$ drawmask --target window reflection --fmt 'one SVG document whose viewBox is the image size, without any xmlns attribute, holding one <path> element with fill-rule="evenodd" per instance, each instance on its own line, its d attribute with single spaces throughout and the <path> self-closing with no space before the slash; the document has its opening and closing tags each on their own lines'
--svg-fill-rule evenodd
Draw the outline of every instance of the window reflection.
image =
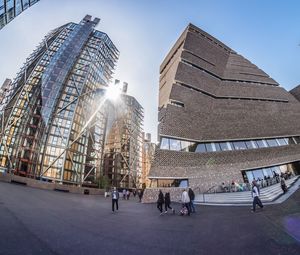
<svg viewBox="0 0 300 255">
<path fill-rule="evenodd" d="M 287 144 L 284 138 L 278 138 L 276 139 L 279 145 L 284 146 L 282 145 L 287 145 Z"/>
<path fill-rule="evenodd" d="M 191 142 L 185 141 L 181 141 L 181 151 L 184 151 L 189 152 L 190 150 Z"/>
<path fill-rule="evenodd" d="M 222 151 L 226 151 L 230 150 L 230 148 L 227 142 L 220 142 L 219 145 Z"/>
<path fill-rule="evenodd" d="M 207 152 L 211 152 L 215 151 L 213 145 L 213 143 L 207 143 L 205 144 L 206 150 Z"/>
<path fill-rule="evenodd" d="M 170 139 L 170 150 L 179 151 L 181 150 L 181 145 L 180 140 Z"/>
<path fill-rule="evenodd" d="M 169 139 L 165 138 L 162 138 L 161 144 L 160 148 L 162 149 L 166 149 L 169 150 L 170 149 L 169 146 Z"/>
<path fill-rule="evenodd" d="M 266 141 L 269 147 L 274 147 L 278 146 L 278 144 L 276 140 L 277 139 L 266 139 Z"/>
<path fill-rule="evenodd" d="M 256 140 L 255 142 L 257 143 L 258 147 L 259 148 L 263 148 L 268 147 L 265 145 L 267 144 L 262 141 L 264 140 Z"/>
<path fill-rule="evenodd" d="M 198 144 L 196 150 L 196 152 L 206 152 L 206 149 L 204 144 Z"/>
<path fill-rule="evenodd" d="M 248 149 L 252 149 L 257 148 L 257 144 L 253 141 L 247 141 L 245 142 Z"/>
<path fill-rule="evenodd" d="M 238 142 L 233 142 L 234 149 L 237 150 L 242 150 L 247 149 L 245 142 L 241 141 L 236 141 Z"/>
</svg>

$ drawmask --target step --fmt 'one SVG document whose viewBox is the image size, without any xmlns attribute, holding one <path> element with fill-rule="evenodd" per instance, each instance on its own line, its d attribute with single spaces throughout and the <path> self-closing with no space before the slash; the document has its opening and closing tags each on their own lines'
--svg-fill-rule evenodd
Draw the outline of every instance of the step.
<svg viewBox="0 0 300 255">
<path fill-rule="evenodd" d="M 214 193 L 204 194 L 205 203 L 214 203 L 218 204 L 222 203 L 224 204 L 228 203 L 232 204 L 239 203 L 252 203 L 253 199 L 251 193 L 251 191 L 246 191 L 242 192 L 220 193 Z M 263 202 L 271 202 L 282 195 L 283 194 L 280 183 L 267 187 L 263 188 L 260 191 L 260 197 Z M 286 181 L 286 184 L 288 188 L 294 183 L 299 180 L 300 180 L 300 176 L 296 176 Z M 203 194 L 198 194 L 195 199 L 195 203 L 203 203 Z"/>
</svg>

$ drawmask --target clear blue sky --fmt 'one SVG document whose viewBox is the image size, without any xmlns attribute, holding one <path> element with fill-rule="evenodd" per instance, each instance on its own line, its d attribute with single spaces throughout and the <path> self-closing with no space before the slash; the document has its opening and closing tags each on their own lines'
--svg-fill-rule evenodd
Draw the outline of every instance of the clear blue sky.
<svg viewBox="0 0 300 255">
<path fill-rule="evenodd" d="M 101 22 L 96 28 L 107 33 L 120 51 L 120 56 L 114 78 L 129 82 L 129 94 L 135 96 L 145 110 L 145 132 L 151 132 L 156 141 L 157 125 L 158 90 L 159 65 L 181 33 L 190 22 L 204 30 L 224 43 L 262 69 L 289 91 L 300 83 L 300 72 L 299 68 L 300 56 L 300 1 L 294 0 L 279 1 L 271 0 L 184 0 L 42 0 L 23 13 L 0 31 L 0 56 L 2 64 L 0 70 L 0 84 L 4 81 L 6 77 L 14 78 L 22 64 L 48 31 L 70 21 L 79 22 L 87 14 L 101 18 Z"/>
</svg>

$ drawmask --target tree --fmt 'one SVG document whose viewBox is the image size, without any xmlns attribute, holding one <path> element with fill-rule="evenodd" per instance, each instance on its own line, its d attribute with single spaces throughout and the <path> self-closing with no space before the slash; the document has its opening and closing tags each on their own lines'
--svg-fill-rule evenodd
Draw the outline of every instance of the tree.
<svg viewBox="0 0 300 255">
<path fill-rule="evenodd" d="M 101 189 L 105 189 L 105 190 L 109 189 L 110 185 L 110 181 L 108 177 L 109 176 L 103 175 L 105 176 L 100 176 L 98 180 L 98 187 Z"/>
</svg>

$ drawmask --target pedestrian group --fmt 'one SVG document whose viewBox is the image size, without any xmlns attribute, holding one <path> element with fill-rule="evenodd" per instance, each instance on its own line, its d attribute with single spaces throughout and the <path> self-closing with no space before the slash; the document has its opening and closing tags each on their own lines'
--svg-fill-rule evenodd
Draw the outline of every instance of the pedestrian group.
<svg viewBox="0 0 300 255">
<path fill-rule="evenodd" d="M 183 191 L 181 197 L 182 207 L 179 212 L 181 216 L 186 215 L 190 216 L 191 214 L 196 212 L 194 204 L 195 195 L 192 189 L 190 187 L 187 192 L 185 188 Z M 168 191 L 164 196 L 161 190 L 159 190 L 159 192 L 157 202 L 157 208 L 160 212 L 160 215 L 167 214 L 169 209 L 171 210 L 174 215 L 175 213 L 175 209 L 171 207 L 171 199 L 170 194 Z M 163 213 L 163 205 L 165 205 L 164 209 L 166 210 Z"/>
</svg>

